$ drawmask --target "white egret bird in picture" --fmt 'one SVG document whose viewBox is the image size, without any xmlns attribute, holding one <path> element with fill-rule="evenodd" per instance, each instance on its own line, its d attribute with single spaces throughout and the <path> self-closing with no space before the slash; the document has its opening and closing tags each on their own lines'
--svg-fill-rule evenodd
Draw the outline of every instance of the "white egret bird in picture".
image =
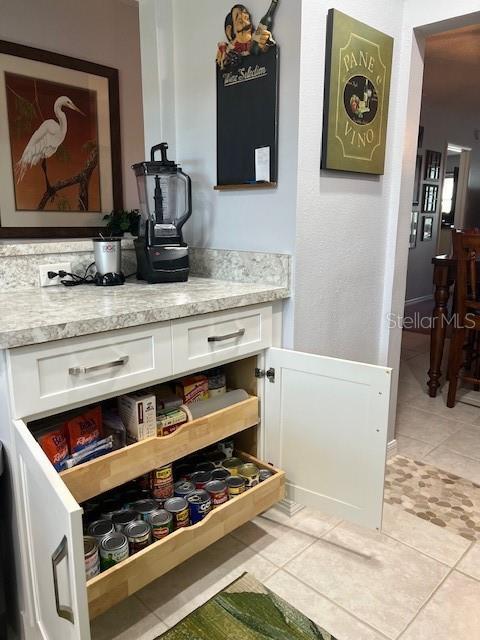
<svg viewBox="0 0 480 640">
<path fill-rule="evenodd" d="M 84 115 L 82 111 L 75 105 L 69 97 L 65 96 L 61 96 L 55 101 L 54 108 L 54 112 L 57 120 L 52 119 L 48 119 L 43 122 L 33 134 L 25 148 L 21 157 L 16 166 L 17 184 L 22 181 L 28 169 L 40 163 L 45 176 L 46 186 L 48 191 L 51 187 L 47 173 L 47 169 L 46 160 L 55 154 L 58 148 L 63 142 L 67 134 L 68 125 L 66 116 L 63 109 L 65 107 L 78 112 Z"/>
<path fill-rule="evenodd" d="M 102 212 L 100 167 L 98 92 L 87 87 L 65 84 L 41 78 L 22 75 L 5 71 L 8 125 L 16 211 L 97 212 Z"/>
</svg>

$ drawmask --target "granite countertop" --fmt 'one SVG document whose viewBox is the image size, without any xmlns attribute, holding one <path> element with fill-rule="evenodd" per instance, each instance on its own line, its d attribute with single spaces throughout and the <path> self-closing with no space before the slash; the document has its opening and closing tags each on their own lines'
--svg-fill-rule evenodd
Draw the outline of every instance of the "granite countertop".
<svg viewBox="0 0 480 640">
<path fill-rule="evenodd" d="M 187 283 L 151 285 L 134 282 L 118 287 L 103 288 L 90 285 L 69 288 L 57 286 L 48 288 L 0 291 L 0 348 L 11 348 L 151 323 L 289 298 L 289 288 L 267 284 L 243 283 L 205 278 L 191 277 Z"/>
</svg>

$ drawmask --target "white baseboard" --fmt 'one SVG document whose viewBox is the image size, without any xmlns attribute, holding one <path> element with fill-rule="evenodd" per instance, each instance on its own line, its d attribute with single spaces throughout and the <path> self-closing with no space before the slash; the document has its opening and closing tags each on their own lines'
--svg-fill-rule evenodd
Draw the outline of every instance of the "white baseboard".
<svg viewBox="0 0 480 640">
<path fill-rule="evenodd" d="M 408 300 L 405 300 L 405 307 L 407 307 L 421 302 L 433 300 L 434 299 L 433 294 L 423 296 Z"/>
<path fill-rule="evenodd" d="M 287 499 L 283 499 L 274 506 L 288 516 L 292 517 L 304 508 L 304 505 L 299 504 Z"/>
<path fill-rule="evenodd" d="M 397 455 L 398 450 L 397 441 L 398 440 L 394 439 L 388 443 L 387 446 L 387 460 L 389 460 L 395 456 L 396 455 Z"/>
</svg>

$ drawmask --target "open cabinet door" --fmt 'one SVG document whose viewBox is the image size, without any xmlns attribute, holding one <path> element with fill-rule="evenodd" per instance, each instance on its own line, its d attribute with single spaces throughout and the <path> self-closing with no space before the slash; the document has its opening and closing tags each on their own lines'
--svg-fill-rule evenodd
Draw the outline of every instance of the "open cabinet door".
<svg viewBox="0 0 480 640">
<path fill-rule="evenodd" d="M 387 368 L 280 349 L 272 348 L 267 351 L 266 368 L 271 370 L 265 384 L 265 459 L 286 471 L 286 497 L 294 502 L 317 508 L 324 512 L 372 528 L 381 528 L 386 453 L 391 370 Z"/>
<path fill-rule="evenodd" d="M 28 579 L 32 591 L 34 624 L 36 636 L 45 640 L 90 640 L 90 631 L 86 593 L 82 522 L 82 511 L 24 423 L 20 421 L 14 421 L 15 444 L 18 461 L 20 493 L 22 503 L 20 517 L 27 545 Z"/>
</svg>

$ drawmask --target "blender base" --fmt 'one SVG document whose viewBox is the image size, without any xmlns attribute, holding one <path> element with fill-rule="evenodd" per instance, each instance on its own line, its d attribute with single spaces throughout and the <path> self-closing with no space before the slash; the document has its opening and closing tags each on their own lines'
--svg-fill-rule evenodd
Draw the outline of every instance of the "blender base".
<svg viewBox="0 0 480 640">
<path fill-rule="evenodd" d="M 189 275 L 189 262 L 188 245 L 184 244 L 175 245 L 153 246 L 146 246 L 144 240 L 136 238 L 135 243 L 137 262 L 137 279 L 145 281 L 150 284 L 181 282 L 187 282 Z"/>
</svg>

